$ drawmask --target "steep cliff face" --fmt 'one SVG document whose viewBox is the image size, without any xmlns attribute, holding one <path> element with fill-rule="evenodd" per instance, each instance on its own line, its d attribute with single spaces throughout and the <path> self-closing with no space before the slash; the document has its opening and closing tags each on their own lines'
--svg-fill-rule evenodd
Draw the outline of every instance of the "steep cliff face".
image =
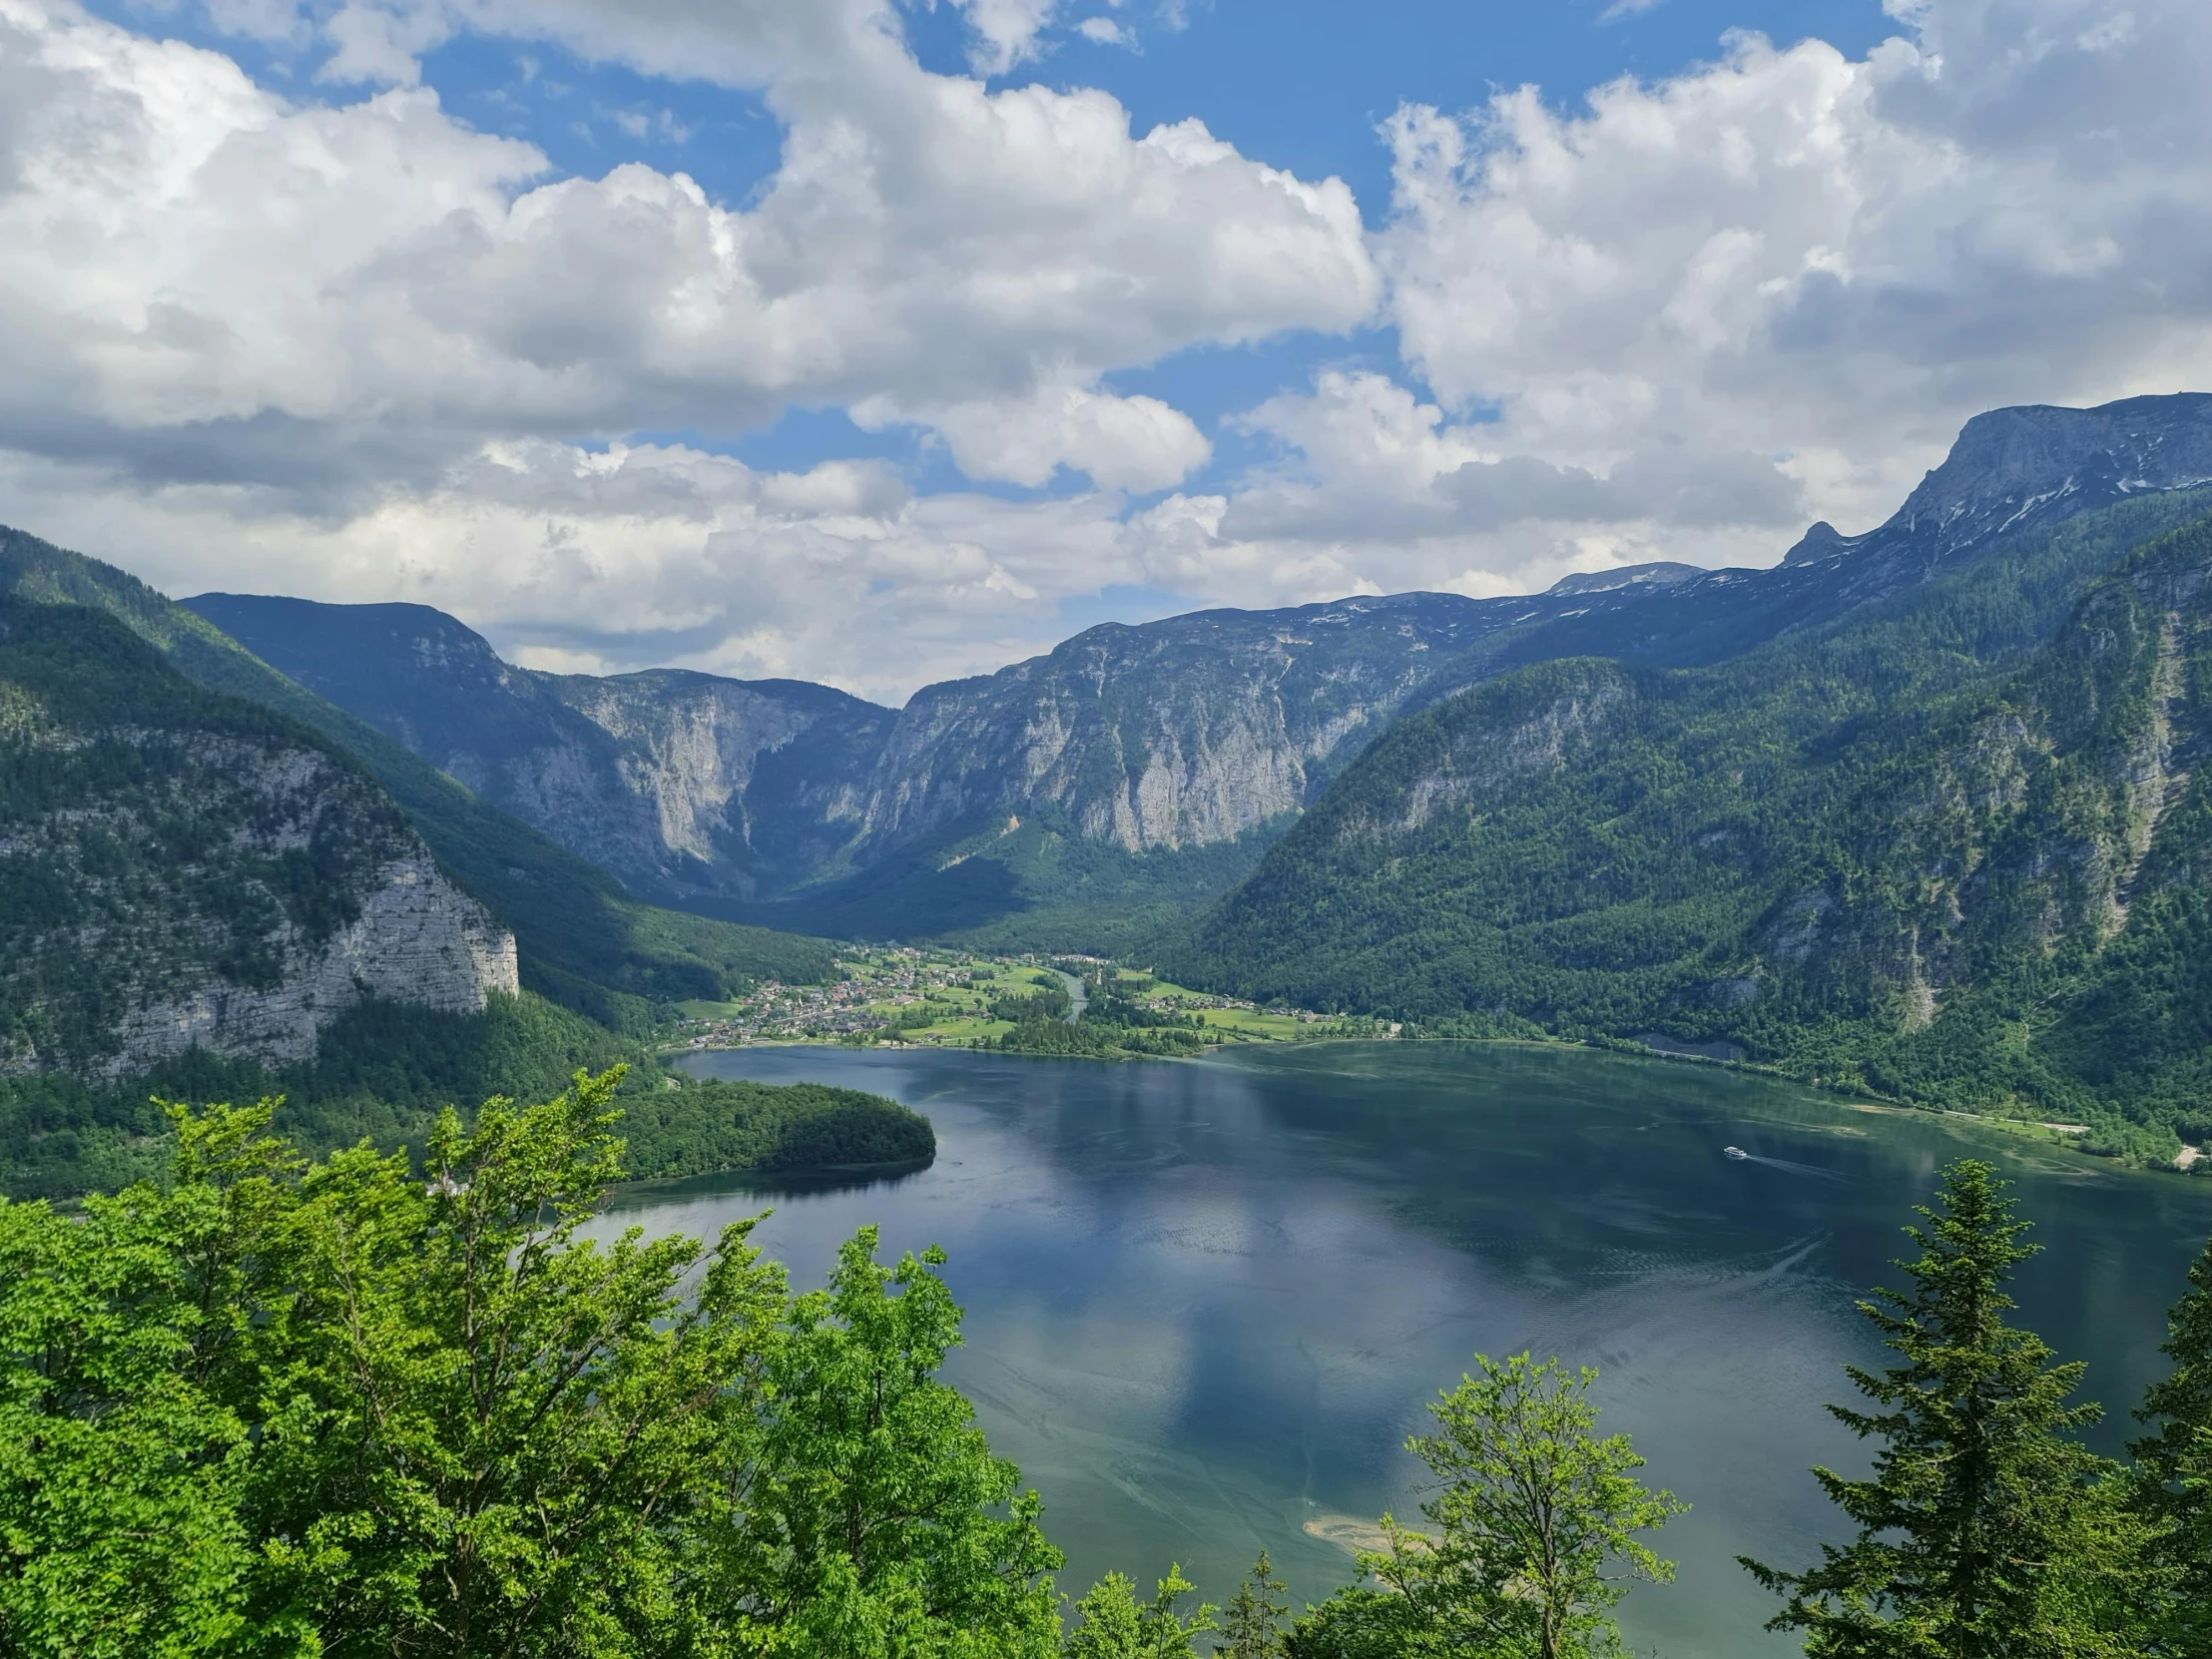
<svg viewBox="0 0 2212 1659">
<path fill-rule="evenodd" d="M 2212 814 L 2198 781 L 2212 735 L 2212 527 L 2157 542 L 2122 570 L 2091 588 L 2057 638 L 2031 667 L 1961 704 L 1868 778 L 1845 814 L 1837 848 L 1783 908 L 1797 919 L 1759 941 L 1815 984 L 1851 987 L 1868 1006 L 1889 1009 L 1908 1030 L 1929 1026 L 1949 1000 L 2024 964 L 2063 975 L 2089 971 L 2130 928 L 2155 928 L 2174 902 L 2201 902 L 2212 867 Z"/>
<path fill-rule="evenodd" d="M 1826 523 L 1816 524 L 1784 560 L 1788 568 L 1850 560 L 1862 572 L 1948 563 L 1999 537 L 2043 527 L 2137 494 L 2191 488 L 2212 481 L 2212 394 L 2187 393 L 2127 399 L 2089 409 L 2025 405 L 1986 412 L 1967 421 L 1942 464 L 1928 474 L 1892 519 L 1865 535 L 1845 538 Z"/>
<path fill-rule="evenodd" d="M 540 676 L 544 689 L 588 722 L 610 744 L 624 792 L 652 810 L 656 843 L 650 866 L 660 879 L 751 897 L 804 880 L 846 845 L 865 816 L 865 779 L 894 721 L 891 713 L 829 688 L 793 681 L 742 682 L 693 672 L 661 670 L 615 677 Z"/>
<path fill-rule="evenodd" d="M 329 1022 L 371 997 L 453 1012 L 482 1011 L 491 992 L 517 992 L 514 937 L 442 873 L 417 834 L 373 781 L 306 731 L 253 706 L 194 688 L 116 620 L 83 606 L 0 603 L 0 1071 L 122 1075 L 192 1048 L 276 1061 L 306 1057 Z"/>
<path fill-rule="evenodd" d="M 543 674 L 503 663 L 483 638 L 442 612 L 415 605 L 334 606 L 276 597 L 208 594 L 183 603 L 289 677 L 374 725 L 491 803 L 541 830 L 644 893 L 680 896 L 698 891 L 749 897 L 803 880 L 850 839 L 862 819 L 864 780 L 893 718 L 890 712 L 825 687 L 786 681 L 743 682 L 671 670 L 608 678 Z"/>
<path fill-rule="evenodd" d="M 1051 810 L 1082 835 L 1135 853 L 1224 842 L 1303 807 L 1335 764 L 1375 735 L 1408 699 L 1503 619 L 1500 603 L 1418 594 L 1266 612 L 1209 611 L 1140 627 L 1109 625 L 1088 630 L 1050 653 L 985 678 L 926 687 L 905 708 L 868 784 L 860 845 L 869 852 L 993 820 Z"/>
<path fill-rule="evenodd" d="M 443 875 L 419 846 L 365 872 L 350 920 L 323 937 L 298 927 L 262 942 L 276 955 L 273 984 L 238 983 L 218 971 L 166 989 L 145 981 L 116 1026 L 117 1048 L 100 1069 L 119 1076 L 198 1047 L 215 1053 L 274 1061 L 304 1059 L 314 1052 L 319 1033 L 343 1012 L 373 998 L 449 1013 L 481 1013 L 493 992 L 516 996 L 520 988 L 513 935 Z M 340 789 L 323 796 L 318 812 L 344 813 L 355 809 Z M 79 948 L 105 945 L 95 939 L 79 941 Z"/>
<path fill-rule="evenodd" d="M 607 869 L 638 873 L 657 869 L 663 853 L 653 805 L 625 787 L 618 750 L 601 730 L 552 695 L 537 676 L 503 663 L 480 636 L 438 610 L 407 604 L 333 607 L 298 600 L 214 594 L 184 603 L 296 681 L 376 726 L 486 800 L 537 826 L 561 825 L 565 843 Z"/>
</svg>

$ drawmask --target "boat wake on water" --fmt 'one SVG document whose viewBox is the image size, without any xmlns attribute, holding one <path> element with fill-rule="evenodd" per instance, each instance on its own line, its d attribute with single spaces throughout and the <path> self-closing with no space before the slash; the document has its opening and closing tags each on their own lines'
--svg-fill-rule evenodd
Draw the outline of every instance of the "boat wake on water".
<svg viewBox="0 0 2212 1659">
<path fill-rule="evenodd" d="M 1732 1161 L 1747 1162 L 1838 1185 L 1849 1184 L 1849 1178 L 1835 1171 L 1790 1160 L 1755 1155 L 1731 1144 L 1723 1149 L 1723 1156 Z"/>
</svg>

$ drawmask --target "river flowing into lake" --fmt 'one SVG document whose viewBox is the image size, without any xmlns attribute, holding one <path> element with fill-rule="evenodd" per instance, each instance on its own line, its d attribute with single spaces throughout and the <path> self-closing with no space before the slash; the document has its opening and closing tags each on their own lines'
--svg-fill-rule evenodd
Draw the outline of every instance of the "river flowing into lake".
<svg viewBox="0 0 2212 1659">
<path fill-rule="evenodd" d="M 1629 1595 L 1622 1622 L 1638 1651 L 1717 1659 L 1798 1651 L 1759 1627 L 1773 1606 L 1733 1557 L 1800 1565 L 1841 1528 L 1806 1467 L 1861 1468 L 1864 1452 L 1820 1407 L 1849 1396 L 1840 1366 L 1883 1362 L 1853 1299 L 1898 1276 L 1899 1230 L 1946 1160 L 1973 1152 L 2005 1170 L 2047 1250 L 2021 1276 L 2022 1314 L 2066 1357 L 2089 1361 L 2089 1391 L 2112 1408 L 2098 1444 L 2116 1451 L 2145 1381 L 2159 1370 L 2164 1311 L 2212 1224 L 2212 1183 L 2127 1173 L 1951 1118 L 1871 1110 L 1712 1068 L 1533 1046 L 1319 1044 L 1236 1049 L 1214 1060 L 1110 1065 L 956 1052 L 763 1048 L 691 1057 L 702 1075 L 843 1084 L 891 1095 L 930 1116 L 940 1151 L 926 1172 L 859 1185 L 704 1181 L 620 1191 L 603 1226 L 713 1235 L 726 1220 L 775 1207 L 756 1239 L 812 1287 L 855 1226 L 879 1223 L 886 1254 L 941 1243 L 967 1324 L 947 1378 L 971 1397 L 992 1443 L 1042 1494 L 1071 1595 L 1114 1566 L 1148 1584 L 1175 1560 L 1218 1602 L 1265 1545 L 1300 1599 L 1318 1599 L 1353 1573 L 1347 1544 L 1386 1506 L 1410 1518 L 1419 1466 L 1399 1446 L 1475 1353 L 1533 1351 L 1599 1367 L 1604 1429 L 1630 1431 L 1656 1482 L 1695 1505 L 1656 1539 L 1679 1578 Z"/>
</svg>

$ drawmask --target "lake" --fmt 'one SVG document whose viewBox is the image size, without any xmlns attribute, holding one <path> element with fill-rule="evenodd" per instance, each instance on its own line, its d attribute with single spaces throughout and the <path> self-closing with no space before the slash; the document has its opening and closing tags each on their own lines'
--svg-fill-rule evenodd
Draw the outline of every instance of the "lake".
<svg viewBox="0 0 2212 1659">
<path fill-rule="evenodd" d="M 1631 1431 L 1652 1479 L 1695 1505 L 1657 1538 L 1679 1578 L 1629 1595 L 1621 1621 L 1637 1650 L 1720 1659 L 1798 1651 L 1758 1628 L 1774 1605 L 1733 1561 L 1739 1551 L 1795 1566 L 1840 1529 L 1806 1467 L 1863 1467 L 1863 1451 L 1820 1407 L 1848 1396 L 1841 1365 L 1883 1363 L 1855 1302 L 1905 1247 L 1898 1232 L 1946 1160 L 1973 1152 L 2005 1170 L 2046 1249 L 2021 1275 L 2022 1314 L 2066 1357 L 2090 1361 L 2089 1391 L 2112 1408 L 2098 1443 L 2116 1451 L 2144 1382 L 2159 1371 L 2164 1312 L 2212 1224 L 2212 1184 L 2125 1172 L 1952 1118 L 1876 1111 L 1721 1069 L 1545 1047 L 1377 1043 L 1241 1048 L 1207 1061 L 1107 1065 L 958 1052 L 762 1048 L 690 1057 L 700 1074 L 846 1085 L 891 1095 L 931 1117 L 940 1149 L 932 1168 L 900 1179 L 836 1187 L 712 1180 L 618 1192 L 605 1225 L 713 1235 L 727 1219 L 775 1207 L 756 1239 L 811 1287 L 855 1226 L 879 1223 L 887 1255 L 941 1243 L 968 1340 L 946 1373 L 972 1399 L 992 1442 L 1044 1496 L 1046 1530 L 1070 1557 L 1060 1584 L 1073 1595 L 1111 1566 L 1149 1583 L 1175 1561 L 1221 1602 L 1263 1545 L 1302 1601 L 1351 1578 L 1351 1555 L 1335 1537 L 1388 1508 L 1411 1517 L 1417 1465 L 1399 1446 L 1475 1353 L 1553 1355 L 1599 1367 L 1604 1429 Z"/>
</svg>

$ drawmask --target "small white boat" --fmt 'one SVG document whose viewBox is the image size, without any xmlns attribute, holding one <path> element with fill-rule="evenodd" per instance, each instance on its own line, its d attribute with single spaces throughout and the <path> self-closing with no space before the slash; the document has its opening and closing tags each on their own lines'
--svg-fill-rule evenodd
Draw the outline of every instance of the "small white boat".
<svg viewBox="0 0 2212 1659">
<path fill-rule="evenodd" d="M 1733 1160 L 1748 1160 L 1750 1155 L 1742 1149 L 1735 1146 L 1724 1147 L 1724 1156 Z"/>
</svg>

